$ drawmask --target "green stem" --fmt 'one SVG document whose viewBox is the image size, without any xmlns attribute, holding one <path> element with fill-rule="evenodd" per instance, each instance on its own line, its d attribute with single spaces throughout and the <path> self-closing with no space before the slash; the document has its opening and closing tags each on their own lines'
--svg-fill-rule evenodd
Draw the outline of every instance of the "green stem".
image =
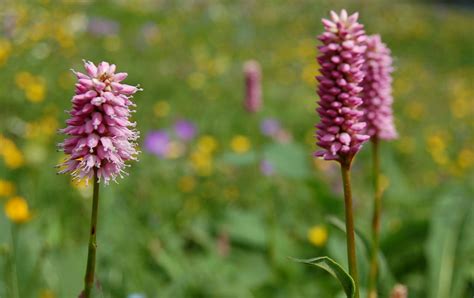
<svg viewBox="0 0 474 298">
<path fill-rule="evenodd" d="M 346 162 L 341 162 L 341 171 L 343 182 L 344 193 L 345 209 L 346 234 L 347 240 L 347 251 L 349 267 L 349 272 L 353 279 L 355 283 L 355 298 L 359 298 L 359 286 L 358 277 L 356 256 L 355 237 L 354 227 L 352 199 L 351 187 L 350 176 L 351 162 L 350 161 Z"/>
<path fill-rule="evenodd" d="M 83 298 L 89 298 L 92 289 L 94 284 L 94 277 L 96 254 L 96 250 L 97 246 L 96 242 L 97 224 L 97 219 L 99 199 L 99 184 L 97 175 L 97 171 L 95 168 L 94 173 L 93 199 L 92 212 L 90 228 L 90 234 L 88 250 L 87 266 L 84 283 L 85 282 L 83 294 Z"/>
<path fill-rule="evenodd" d="M 372 156 L 373 176 L 374 198 L 374 202 L 372 224 L 372 243 L 371 256 L 369 278 L 368 298 L 377 298 L 377 286 L 378 264 L 378 256 L 380 232 L 380 227 L 382 203 L 382 193 L 380 185 L 379 177 L 380 175 L 379 170 L 379 163 L 380 165 L 379 156 L 379 141 L 376 137 L 372 141 L 372 149 L 373 151 Z"/>
<path fill-rule="evenodd" d="M 11 242 L 12 250 L 10 255 L 11 257 L 11 279 L 10 277 L 11 285 L 11 291 L 12 297 L 16 298 L 20 298 L 19 291 L 18 283 L 17 262 L 17 256 L 16 258 L 17 250 L 17 227 L 15 223 L 11 223 Z"/>
</svg>

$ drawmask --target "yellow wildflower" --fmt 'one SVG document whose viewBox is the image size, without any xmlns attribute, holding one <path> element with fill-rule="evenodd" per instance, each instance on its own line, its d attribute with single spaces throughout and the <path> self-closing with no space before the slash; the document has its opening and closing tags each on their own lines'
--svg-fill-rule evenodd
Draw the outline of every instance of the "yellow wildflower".
<svg viewBox="0 0 474 298">
<path fill-rule="evenodd" d="M 0 179 L 0 197 L 2 196 L 7 197 L 13 195 L 13 194 L 15 191 L 15 187 L 13 183 L 9 181 Z"/>
<path fill-rule="evenodd" d="M 196 181 L 194 177 L 190 176 L 184 176 L 179 179 L 178 186 L 181 191 L 187 193 L 193 191 L 196 185 Z"/>
<path fill-rule="evenodd" d="M 40 292 L 39 298 L 55 298 L 56 296 L 52 290 L 46 289 Z"/>
<path fill-rule="evenodd" d="M 28 123 L 27 124 L 25 130 L 25 137 L 29 139 L 31 139 L 41 137 L 49 137 L 53 135 L 54 135 L 57 130 L 58 126 L 58 122 L 56 118 L 53 116 L 47 116 L 36 122 Z"/>
<path fill-rule="evenodd" d="M 0 39 L 0 66 L 4 64 L 5 64 L 9 57 L 12 49 L 12 47 L 9 41 L 8 40 Z"/>
<path fill-rule="evenodd" d="M 212 174 L 213 170 L 213 162 L 212 157 L 209 153 L 198 150 L 194 152 L 190 155 L 191 160 L 191 164 L 194 170 L 201 176 L 209 176 Z"/>
<path fill-rule="evenodd" d="M 217 140 L 213 137 L 209 135 L 205 135 L 201 137 L 200 137 L 197 143 L 198 150 L 207 153 L 212 153 L 217 149 L 218 145 Z"/>
<path fill-rule="evenodd" d="M 31 219 L 31 215 L 26 200 L 21 197 L 17 196 L 12 198 L 7 201 L 4 207 L 4 210 L 6 215 L 12 222 L 17 223 L 24 223 L 30 220 Z"/>
<path fill-rule="evenodd" d="M 12 169 L 16 169 L 24 164 L 24 158 L 22 153 L 15 144 L 14 142 L 0 135 L 0 155 L 2 155 L 4 159 L 6 166 Z"/>
<path fill-rule="evenodd" d="M 238 136 L 233 137 L 231 141 L 231 147 L 233 151 L 239 154 L 242 154 L 248 151 L 250 151 L 249 150 L 251 146 L 250 141 L 247 137 L 240 135 L 236 135 Z"/>
<path fill-rule="evenodd" d="M 46 87 L 43 81 L 41 80 L 36 80 L 36 81 L 28 85 L 26 89 L 25 88 L 25 93 L 28 100 L 35 103 L 43 101 L 45 97 Z"/>
<path fill-rule="evenodd" d="M 202 89 L 206 81 L 206 77 L 203 73 L 197 72 L 193 72 L 188 76 L 187 81 L 189 86 L 194 89 Z"/>
<path fill-rule="evenodd" d="M 317 225 L 311 228 L 308 232 L 307 236 L 310 243 L 314 245 L 319 247 L 324 246 L 327 241 L 328 237 L 328 232 L 325 226 Z"/>
<path fill-rule="evenodd" d="M 468 148 L 463 148 L 465 149 L 462 149 L 458 156 L 457 162 L 460 168 L 467 169 L 473 166 L 474 166 L 474 151 Z"/>
<path fill-rule="evenodd" d="M 414 120 L 418 120 L 422 119 L 425 113 L 425 110 L 424 105 L 418 102 L 412 102 L 408 104 L 407 103 L 405 110 L 405 114 L 409 117 Z"/>
<path fill-rule="evenodd" d="M 159 101 L 153 106 L 154 114 L 158 117 L 164 117 L 168 115 L 170 111 L 170 106 L 168 102 L 166 101 Z"/>
<path fill-rule="evenodd" d="M 19 88 L 25 89 L 33 80 L 34 82 L 34 77 L 31 73 L 27 72 L 20 72 L 15 75 L 15 82 Z"/>
<path fill-rule="evenodd" d="M 18 87 L 22 89 L 25 93 L 27 99 L 31 102 L 37 103 L 43 101 L 45 97 L 46 90 L 46 86 L 43 78 L 39 76 L 35 76 L 28 72 L 19 72 L 15 77 L 15 81 Z"/>
</svg>

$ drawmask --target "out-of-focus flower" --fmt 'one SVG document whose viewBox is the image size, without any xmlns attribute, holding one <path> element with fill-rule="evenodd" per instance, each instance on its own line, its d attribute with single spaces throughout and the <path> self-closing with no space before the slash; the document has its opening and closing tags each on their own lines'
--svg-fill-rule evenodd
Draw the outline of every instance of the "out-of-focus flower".
<svg viewBox="0 0 474 298">
<path fill-rule="evenodd" d="M 231 249 L 229 236 L 227 232 L 223 231 L 224 232 L 220 232 L 217 239 L 217 250 L 218 254 L 222 257 L 225 257 L 229 255 Z"/>
<path fill-rule="evenodd" d="M 31 102 L 36 103 L 41 102 L 44 100 L 46 93 L 46 86 L 45 82 L 43 78 L 39 76 L 35 76 L 28 72 L 19 72 L 15 77 L 15 81 L 18 87 L 24 91 L 27 99 Z"/>
<path fill-rule="evenodd" d="M 55 298 L 56 296 L 53 291 L 48 289 L 43 289 L 45 290 L 41 290 L 40 293 L 39 298 Z"/>
<path fill-rule="evenodd" d="M 390 50 L 381 40 L 380 35 L 373 35 L 367 37 L 366 43 L 367 49 L 365 53 L 365 63 L 363 68 L 365 72 L 365 76 L 362 85 L 363 89 L 362 94 L 363 103 L 361 107 L 364 112 L 363 120 L 366 124 L 365 133 L 372 137 L 387 140 L 396 139 L 397 133 L 393 122 L 392 101 L 393 103 L 392 90 L 392 80 L 391 73 L 393 70 Z"/>
<path fill-rule="evenodd" d="M 250 113 L 254 113 L 259 112 L 262 106 L 261 75 L 261 71 L 260 64 L 254 60 L 246 61 L 244 65 L 245 87 L 245 93 L 244 108 Z"/>
<path fill-rule="evenodd" d="M 168 115 L 170 110 L 170 106 L 168 102 L 166 101 L 159 101 L 154 105 L 153 109 L 154 113 L 157 117 L 164 117 Z"/>
<path fill-rule="evenodd" d="M 250 150 L 251 144 L 250 145 L 250 141 L 246 136 L 240 135 L 236 135 L 238 136 L 233 137 L 231 141 L 231 149 L 236 153 L 241 154 L 245 153 Z"/>
<path fill-rule="evenodd" d="M 125 162 L 131 160 L 137 160 L 136 140 L 138 139 L 138 132 L 133 129 L 137 124 L 130 122 L 131 108 L 136 105 L 130 100 L 133 94 L 140 90 L 137 87 L 121 83 L 127 76 L 127 72 L 115 73 L 116 65 L 101 61 L 97 66 L 90 62 L 83 63 L 87 74 L 75 72 L 78 80 L 75 91 L 76 95 L 72 99 L 73 107 L 70 112 L 71 118 L 66 121 L 67 127 L 61 131 L 69 136 L 64 142 L 59 145 L 68 156 L 67 160 L 59 166 L 64 168 L 59 173 L 71 173 L 73 177 L 79 179 L 92 178 L 95 173 L 99 181 L 103 179 L 106 184 L 111 180 L 116 180 L 117 176 L 123 177 Z"/>
<path fill-rule="evenodd" d="M 178 182 L 178 186 L 180 191 L 186 193 L 193 191 L 196 185 L 196 181 L 194 177 L 190 176 L 184 176 L 180 178 Z"/>
<path fill-rule="evenodd" d="M 326 227 L 320 225 L 316 225 L 311 228 L 310 229 L 307 236 L 310 243 L 316 246 L 320 247 L 325 245 L 327 241 L 328 237 L 328 233 Z"/>
<path fill-rule="evenodd" d="M 11 182 L 6 180 L 0 179 L 0 197 L 8 197 L 13 195 L 15 191 L 15 185 Z"/>
<path fill-rule="evenodd" d="M 433 159 L 437 164 L 442 166 L 448 164 L 449 160 L 446 150 L 447 146 L 446 141 L 446 139 L 441 132 L 440 132 L 429 135 L 428 138 L 427 136 L 426 143 L 428 152 L 430 153 Z"/>
<path fill-rule="evenodd" d="M 197 129 L 195 124 L 189 121 L 185 120 L 179 120 L 175 123 L 174 127 L 175 135 L 182 140 L 187 141 L 192 140 L 195 136 L 197 132 Z"/>
<path fill-rule="evenodd" d="M 164 131 L 159 130 L 157 131 L 153 131 L 148 133 L 145 139 L 144 148 L 149 152 L 154 154 L 158 156 L 158 157 L 165 158 L 168 152 L 169 148 L 170 139 L 168 134 Z"/>
<path fill-rule="evenodd" d="M 262 133 L 263 134 L 267 136 L 273 137 L 274 136 L 280 131 L 281 127 L 280 122 L 277 120 L 273 118 L 267 118 L 263 120 L 260 125 L 260 129 Z"/>
<path fill-rule="evenodd" d="M 25 130 L 25 137 L 29 139 L 39 138 L 44 137 L 49 137 L 55 134 L 56 130 L 57 132 L 58 123 L 57 119 L 53 116 L 46 116 L 41 119 L 37 121 L 31 123 L 27 123 Z"/>
<path fill-rule="evenodd" d="M 320 97 L 318 111 L 321 121 L 316 125 L 317 131 L 317 144 L 324 149 L 314 154 L 327 160 L 336 160 L 340 162 L 350 162 L 355 154 L 359 151 L 363 143 L 369 139 L 368 135 L 362 134 L 366 124 L 360 119 L 363 114 L 358 108 L 362 103 L 362 99 L 358 96 L 362 89 L 361 85 L 364 75 L 362 69 L 364 62 L 365 42 L 366 38 L 363 26 L 357 22 L 358 13 L 348 16 L 346 11 L 342 10 L 339 16 L 331 11 L 331 20 L 322 19 L 326 31 L 317 38 L 324 44 L 318 47 L 320 54 L 318 60 L 321 66 L 320 71 L 321 75 L 316 77 L 319 82 L 318 93 Z"/>
<path fill-rule="evenodd" d="M 0 134 L 0 154 L 3 158 L 5 163 L 8 168 L 15 169 L 21 167 L 24 163 L 24 158 L 23 154 L 18 148 L 13 141 L 7 138 Z"/>
<path fill-rule="evenodd" d="M 170 141 L 168 145 L 168 149 L 166 154 L 166 158 L 171 159 L 175 159 L 181 157 L 185 152 L 186 148 L 185 144 L 180 141 Z"/>
<path fill-rule="evenodd" d="M 5 203 L 4 210 L 6 215 L 12 222 L 20 224 L 20 223 L 24 223 L 30 220 L 31 216 L 29 208 L 27 203 L 25 199 L 19 196 L 17 196 L 10 199 Z"/>
<path fill-rule="evenodd" d="M 120 27 L 119 23 L 113 20 L 108 19 L 101 17 L 91 17 L 88 22 L 87 31 L 90 33 L 96 36 L 102 36 L 117 35 L 120 29 Z"/>
<path fill-rule="evenodd" d="M 12 47 L 9 41 L 4 39 L 0 39 L 0 66 L 4 65 L 8 59 L 12 50 Z"/>
<path fill-rule="evenodd" d="M 203 88 L 205 84 L 207 79 L 205 74 L 200 72 L 194 72 L 189 75 L 187 80 L 190 87 L 194 89 L 198 90 Z"/>
<path fill-rule="evenodd" d="M 457 162 L 460 168 L 461 167 L 463 169 L 468 169 L 473 166 L 474 166 L 474 152 L 473 150 L 468 148 L 464 148 L 459 153 Z"/>
<path fill-rule="evenodd" d="M 211 152 L 208 152 L 200 150 L 195 150 L 197 151 L 192 152 L 190 156 L 192 168 L 196 171 L 198 175 L 203 176 L 210 176 L 213 172 L 213 160 Z"/>
<path fill-rule="evenodd" d="M 287 143 L 291 142 L 292 138 L 292 135 L 288 130 L 282 129 L 280 130 L 279 130 L 277 134 L 274 136 L 276 140 L 280 143 Z"/>
<path fill-rule="evenodd" d="M 398 285 L 395 285 L 390 295 L 390 298 L 407 298 L 408 296 L 408 290 L 406 286 L 401 284 L 396 284 Z"/>
<path fill-rule="evenodd" d="M 203 135 L 205 136 L 200 137 L 198 141 L 197 146 L 198 150 L 203 152 L 210 153 L 214 153 L 218 146 L 218 143 L 216 139 L 212 136 L 208 135 Z"/>
<path fill-rule="evenodd" d="M 139 37 L 138 41 L 139 45 L 152 45 L 156 43 L 160 40 L 160 30 L 157 24 L 153 22 L 149 22 L 145 24 L 139 29 Z"/>
<path fill-rule="evenodd" d="M 265 159 L 260 162 L 260 169 L 263 175 L 264 174 L 266 176 L 270 176 L 274 174 L 274 168 L 272 164 L 267 160 L 266 161 Z"/>
</svg>

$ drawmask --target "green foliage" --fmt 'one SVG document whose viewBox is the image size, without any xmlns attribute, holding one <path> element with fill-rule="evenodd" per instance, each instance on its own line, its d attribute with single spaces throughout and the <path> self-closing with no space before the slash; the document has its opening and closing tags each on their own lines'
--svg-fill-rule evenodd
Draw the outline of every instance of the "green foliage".
<svg viewBox="0 0 474 298">
<path fill-rule="evenodd" d="M 473 278 L 474 256 L 474 241 L 472 236 L 472 228 L 474 225 L 474 202 L 471 197 L 467 197 L 459 194 L 454 193 L 446 195 L 440 197 L 435 204 L 430 229 L 429 236 L 426 247 L 429 265 L 429 269 L 428 284 L 432 285 L 429 291 L 429 295 L 434 298 L 449 297 L 468 297 L 473 295 L 472 289 L 469 290 L 466 285 Z"/>
<path fill-rule="evenodd" d="M 295 261 L 315 266 L 320 268 L 326 271 L 339 281 L 344 290 L 346 294 L 347 298 L 355 298 L 355 285 L 354 281 L 350 275 L 336 262 L 327 256 L 322 257 L 317 257 L 317 258 L 302 260 L 304 259 L 292 259 Z"/>
</svg>

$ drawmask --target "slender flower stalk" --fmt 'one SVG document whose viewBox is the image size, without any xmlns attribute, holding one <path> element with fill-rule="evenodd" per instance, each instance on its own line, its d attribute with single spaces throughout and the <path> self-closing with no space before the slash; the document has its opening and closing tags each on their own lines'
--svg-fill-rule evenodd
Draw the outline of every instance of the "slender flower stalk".
<svg viewBox="0 0 474 298">
<path fill-rule="evenodd" d="M 323 148 L 314 155 L 329 160 L 337 160 L 340 164 L 344 190 L 345 211 L 348 261 L 350 274 L 354 280 L 356 286 L 355 297 L 359 298 L 359 285 L 357 268 L 352 199 L 350 179 L 350 172 L 352 161 L 355 155 L 361 148 L 363 143 L 369 139 L 368 135 L 364 134 L 365 124 L 362 119 L 363 112 L 357 108 L 363 103 L 359 95 L 362 90 L 361 84 L 364 77 L 363 71 L 366 35 L 361 24 L 357 22 L 358 14 L 349 15 L 343 9 L 339 15 L 332 11 L 331 20 L 321 19 L 326 31 L 317 38 L 324 44 L 318 47 L 320 54 L 317 59 L 320 64 L 320 76 L 316 77 L 319 83 L 317 92 L 320 98 L 317 110 L 320 117 L 320 123 L 316 125 L 317 145 Z"/>
<path fill-rule="evenodd" d="M 116 181 L 117 176 L 123 177 L 127 161 L 136 160 L 138 153 L 135 142 L 138 138 L 138 132 L 134 130 L 136 124 L 129 121 L 131 109 L 135 104 L 131 101 L 132 95 L 140 89 L 134 86 L 120 83 L 127 77 L 127 73 L 115 73 L 116 65 L 105 62 L 100 62 L 97 67 L 93 62 L 84 62 L 86 73 L 74 72 L 78 80 L 72 103 L 71 118 L 66 121 L 67 127 L 60 131 L 69 137 L 58 146 L 68 155 L 66 161 L 57 167 L 63 168 L 58 173 L 71 173 L 74 179 L 93 179 L 94 189 L 87 264 L 84 289 L 80 297 L 89 298 L 94 284 L 94 275 L 95 271 L 97 223 L 99 198 L 99 184 L 102 180 L 107 185 L 111 180 Z"/>
<path fill-rule="evenodd" d="M 393 121 L 392 103 L 393 99 L 391 94 L 392 90 L 391 86 L 392 82 L 391 72 L 393 71 L 392 60 L 389 49 L 381 40 L 380 35 L 373 35 L 368 37 L 366 41 L 367 49 L 365 54 L 366 62 L 363 67 L 366 74 L 363 83 L 363 88 L 362 96 L 363 100 L 364 120 L 367 124 L 365 131 L 371 137 L 372 149 L 374 200 L 372 223 L 372 244 L 369 276 L 368 295 L 369 298 L 377 298 L 378 259 L 382 204 L 382 190 L 380 184 L 380 141 L 395 139 L 397 134 Z"/>
<path fill-rule="evenodd" d="M 93 191 L 93 201 L 91 218 L 90 227 L 90 233 L 88 249 L 88 254 L 86 272 L 84 282 L 85 285 L 84 290 L 84 297 L 89 297 L 94 285 L 95 267 L 96 254 L 97 244 L 96 240 L 97 232 L 98 205 L 99 203 L 99 183 L 97 175 L 97 171 L 98 170 L 94 169 L 94 173 L 93 180 L 94 178 Z"/>
<path fill-rule="evenodd" d="M 379 179 L 379 142 L 377 138 L 372 138 L 372 163 L 373 169 L 372 173 L 373 177 L 374 197 L 374 201 L 372 223 L 372 243 L 370 261 L 369 281 L 368 294 L 368 298 L 376 298 L 377 296 L 378 257 L 379 244 L 380 232 L 381 212 L 382 206 L 381 202 L 382 196 Z"/>
</svg>

